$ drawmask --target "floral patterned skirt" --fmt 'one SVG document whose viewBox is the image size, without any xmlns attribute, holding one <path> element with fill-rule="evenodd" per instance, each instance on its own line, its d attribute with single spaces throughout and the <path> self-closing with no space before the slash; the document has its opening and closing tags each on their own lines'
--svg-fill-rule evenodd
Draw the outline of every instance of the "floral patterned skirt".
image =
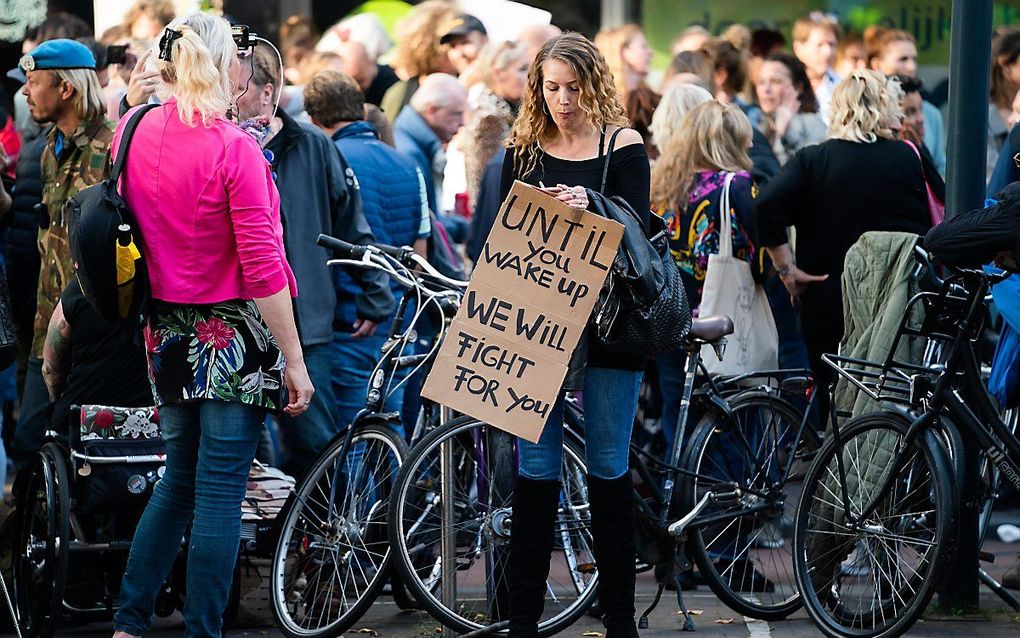
<svg viewBox="0 0 1020 638">
<path fill-rule="evenodd" d="M 236 300 L 210 305 L 175 304 L 153 299 L 145 337 L 149 376 L 154 396 L 158 405 L 198 399 L 208 399 L 237 402 L 278 412 L 284 406 L 283 385 L 284 357 L 253 301 Z"/>
</svg>

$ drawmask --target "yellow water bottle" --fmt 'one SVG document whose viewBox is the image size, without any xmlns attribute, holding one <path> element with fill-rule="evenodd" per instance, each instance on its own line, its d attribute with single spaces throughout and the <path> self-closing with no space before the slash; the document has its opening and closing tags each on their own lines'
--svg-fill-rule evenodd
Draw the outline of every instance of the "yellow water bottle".
<svg viewBox="0 0 1020 638">
<path fill-rule="evenodd" d="M 117 285 L 118 314 L 121 319 L 126 319 L 131 308 L 133 300 L 134 284 L 136 273 L 136 262 L 141 256 L 131 233 L 131 227 L 127 224 L 121 224 L 118 228 L 120 234 L 116 247 Z"/>
</svg>

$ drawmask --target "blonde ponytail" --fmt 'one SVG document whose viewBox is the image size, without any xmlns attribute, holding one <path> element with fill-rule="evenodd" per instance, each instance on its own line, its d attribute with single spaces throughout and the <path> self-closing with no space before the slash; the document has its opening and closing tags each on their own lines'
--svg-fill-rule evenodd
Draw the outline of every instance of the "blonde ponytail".
<svg viewBox="0 0 1020 638">
<path fill-rule="evenodd" d="M 196 126 L 194 115 L 198 114 L 203 126 L 209 126 L 214 119 L 224 117 L 231 104 L 233 89 L 229 71 L 236 52 L 229 25 L 225 20 L 205 13 L 194 13 L 174 20 L 166 28 L 180 32 L 181 36 L 170 42 L 169 60 L 158 60 L 157 64 L 166 85 L 160 96 L 165 99 L 171 96 L 176 98 L 179 118 L 188 126 Z"/>
</svg>

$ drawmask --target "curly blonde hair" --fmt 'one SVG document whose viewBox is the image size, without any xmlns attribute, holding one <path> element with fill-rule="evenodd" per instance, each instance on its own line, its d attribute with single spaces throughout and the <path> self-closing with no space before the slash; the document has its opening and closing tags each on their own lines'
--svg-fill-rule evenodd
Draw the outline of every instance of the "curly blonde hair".
<svg viewBox="0 0 1020 638">
<path fill-rule="evenodd" d="M 732 104 L 721 104 L 713 99 L 693 107 L 683 118 L 679 130 L 664 146 L 653 168 L 651 178 L 651 203 L 654 210 L 683 210 L 698 170 L 708 169 L 735 172 L 752 169 L 752 163 L 748 155 L 753 133 L 751 123 L 740 108 Z"/>
<path fill-rule="evenodd" d="M 831 104 L 829 134 L 831 138 L 861 143 L 873 143 L 880 138 L 895 139 L 896 135 L 889 125 L 894 121 L 901 120 L 903 116 L 901 104 L 902 91 L 897 80 L 874 70 L 855 70 L 834 88 Z"/>
<path fill-rule="evenodd" d="M 536 168 L 540 151 L 539 144 L 557 127 L 546 104 L 543 91 L 544 79 L 543 65 L 548 61 L 556 60 L 567 64 L 574 73 L 579 89 L 578 103 L 589 124 L 598 129 L 612 125 L 622 127 L 629 126 L 621 100 L 605 60 L 593 43 L 581 34 L 571 32 L 555 37 L 542 46 L 530 68 L 519 111 L 505 146 L 514 149 L 515 174 L 524 177 Z"/>
<path fill-rule="evenodd" d="M 446 71 L 450 68 L 447 57 L 448 46 L 439 43 L 444 30 L 457 14 L 454 5 L 444 0 L 427 0 L 414 7 L 395 27 L 395 39 L 397 43 L 393 56 L 392 65 L 405 80 Z"/>
</svg>

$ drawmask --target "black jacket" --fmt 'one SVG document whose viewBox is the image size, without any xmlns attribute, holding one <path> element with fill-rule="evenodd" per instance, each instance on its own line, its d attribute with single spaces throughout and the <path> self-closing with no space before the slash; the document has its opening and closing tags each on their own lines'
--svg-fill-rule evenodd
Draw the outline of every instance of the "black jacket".
<svg viewBox="0 0 1020 638">
<path fill-rule="evenodd" d="M 40 255 L 38 246 L 39 218 L 37 206 L 41 205 L 42 193 L 40 158 L 47 141 L 44 133 L 22 148 L 16 171 L 16 181 L 11 193 L 12 205 L 3 221 L 8 230 L 6 252 L 8 281 L 10 286 L 11 304 L 20 339 L 27 343 L 32 340 L 40 262 Z"/>
<path fill-rule="evenodd" d="M 333 322 L 337 300 L 332 276 L 326 262 L 331 256 L 329 251 L 316 245 L 319 233 L 329 234 L 354 244 L 374 243 L 374 237 L 362 211 L 357 180 L 332 141 L 314 126 L 299 123 L 285 112 L 279 111 L 284 127 L 265 147 L 273 154 L 271 162 L 280 194 L 285 250 L 298 284 L 296 311 L 301 340 L 304 345 L 331 343 L 333 336 Z M 395 307 L 387 275 L 378 271 L 352 268 L 350 272 L 364 292 L 355 300 L 359 319 L 381 322 L 391 315 Z"/>
<path fill-rule="evenodd" d="M 924 244 L 925 248 L 945 263 L 962 267 L 979 267 L 992 261 L 1001 252 L 1013 253 L 1014 259 L 1020 255 L 1020 182 L 1014 182 L 1003 189 L 998 202 L 991 206 L 956 216 L 932 228 L 925 237 Z"/>
</svg>

